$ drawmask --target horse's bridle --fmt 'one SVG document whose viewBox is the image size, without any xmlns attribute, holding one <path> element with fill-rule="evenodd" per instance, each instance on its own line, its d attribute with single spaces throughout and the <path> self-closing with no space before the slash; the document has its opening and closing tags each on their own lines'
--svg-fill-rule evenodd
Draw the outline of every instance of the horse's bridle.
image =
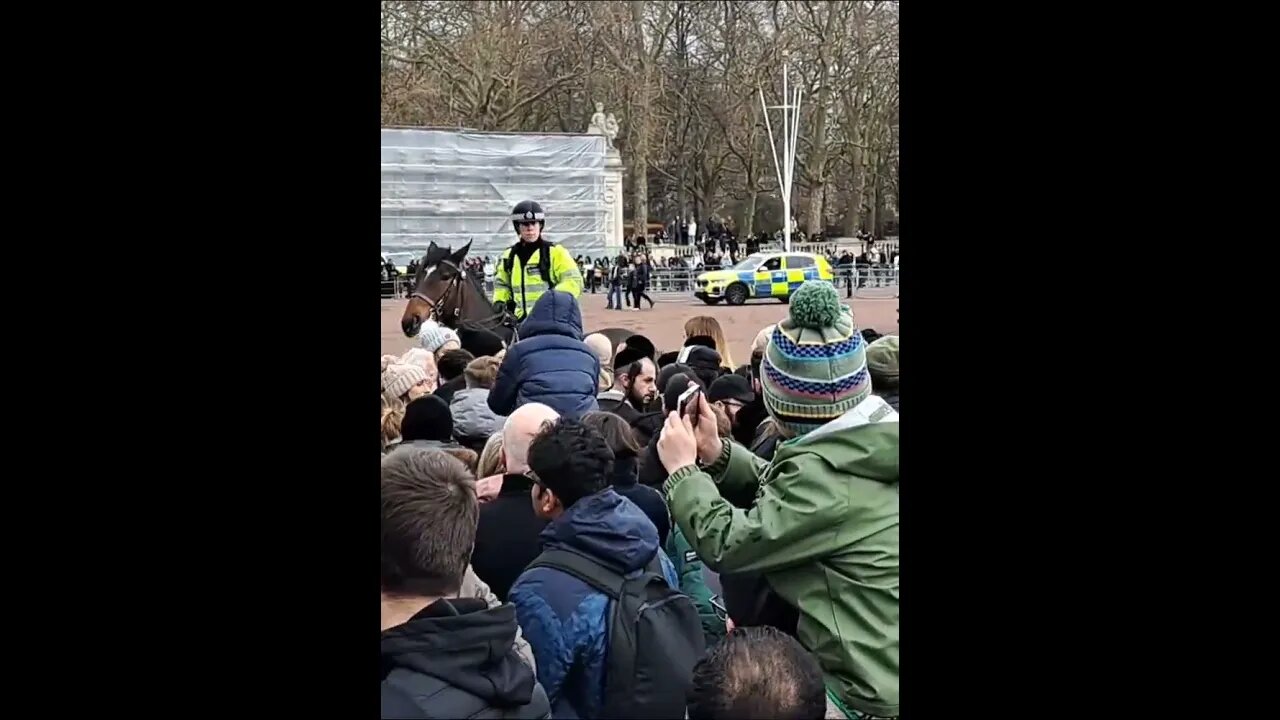
<svg viewBox="0 0 1280 720">
<path fill-rule="evenodd" d="M 457 289 L 464 276 L 465 271 L 449 260 L 441 260 L 438 264 L 452 269 L 456 272 L 448 281 L 446 288 L 441 292 L 438 299 L 433 300 L 425 295 L 416 291 L 410 295 L 410 299 L 416 298 L 428 304 L 430 311 L 426 319 L 438 321 L 438 308 L 446 302 L 453 291 Z M 453 313 L 455 320 L 461 316 L 463 302 L 465 302 L 465 295 L 463 295 Z"/>
<path fill-rule="evenodd" d="M 454 270 L 455 274 L 448 280 L 448 284 L 435 301 L 416 291 L 410 295 L 410 299 L 416 298 L 426 303 L 431 308 L 426 319 L 441 322 L 438 318 L 440 306 L 444 305 L 455 290 L 459 292 L 459 301 L 453 312 L 455 326 L 462 326 L 462 317 L 466 295 L 461 289 L 461 282 L 466 278 L 465 271 L 450 260 L 442 260 L 438 263 Z M 490 317 L 487 321 L 481 321 L 474 323 L 474 327 L 490 331 L 497 326 L 505 324 L 507 313 L 503 312 Z M 513 327 L 513 338 L 518 339 L 518 331 Z"/>
</svg>

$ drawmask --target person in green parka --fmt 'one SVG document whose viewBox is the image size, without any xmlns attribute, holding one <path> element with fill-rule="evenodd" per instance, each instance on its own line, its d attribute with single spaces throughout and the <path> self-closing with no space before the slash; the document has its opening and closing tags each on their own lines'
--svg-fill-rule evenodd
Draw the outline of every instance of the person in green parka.
<svg viewBox="0 0 1280 720">
<path fill-rule="evenodd" d="M 893 718 L 899 714 L 899 656 L 898 413 L 871 390 L 863 339 L 830 283 L 808 280 L 791 296 L 790 317 L 774 328 L 762 362 L 762 387 L 766 409 L 786 438 L 768 463 L 718 433 L 710 408 L 701 398 L 685 417 L 669 414 L 658 445 L 659 457 L 671 474 L 664 486 L 672 518 L 706 566 L 720 573 L 762 573 L 775 592 L 799 611 L 798 639 L 820 661 L 828 691 L 828 717 Z M 745 512 L 724 497 L 741 502 L 744 495 L 755 498 Z"/>
<path fill-rule="evenodd" d="M 679 526 L 672 528 L 664 549 L 675 568 L 680 580 L 680 591 L 689 596 L 697 609 L 707 648 L 711 646 L 725 637 L 727 630 L 724 620 L 717 615 L 711 601 L 713 595 L 703 576 L 703 563 L 684 536 Z"/>
</svg>

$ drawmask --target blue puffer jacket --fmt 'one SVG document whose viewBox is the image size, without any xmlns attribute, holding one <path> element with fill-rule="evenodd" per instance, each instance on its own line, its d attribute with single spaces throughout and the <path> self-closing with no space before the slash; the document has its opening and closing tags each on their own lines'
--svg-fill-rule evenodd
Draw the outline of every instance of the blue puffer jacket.
<svg viewBox="0 0 1280 720">
<path fill-rule="evenodd" d="M 544 403 L 564 417 L 578 418 L 587 412 L 598 410 L 596 395 L 600 366 L 598 356 L 582 341 L 583 331 L 580 310 L 576 299 L 568 293 L 551 290 L 540 297 L 519 329 L 521 339 L 508 349 L 488 398 L 489 409 L 501 416 L 508 416 L 519 406 L 532 402 Z"/>
<path fill-rule="evenodd" d="M 523 572 L 511 589 L 508 600 L 515 605 L 519 623 L 535 654 L 538 679 L 548 694 L 554 718 L 597 718 L 603 702 L 608 626 L 608 598 L 575 577 L 550 568 L 537 568 Z M 630 572 L 640 572 L 659 551 L 657 532 L 649 518 L 632 502 L 609 488 L 578 501 L 544 529 L 540 537 L 543 549 L 566 547 L 614 562 Z M 679 589 L 679 578 L 665 553 L 658 554 L 669 585 Z"/>
</svg>

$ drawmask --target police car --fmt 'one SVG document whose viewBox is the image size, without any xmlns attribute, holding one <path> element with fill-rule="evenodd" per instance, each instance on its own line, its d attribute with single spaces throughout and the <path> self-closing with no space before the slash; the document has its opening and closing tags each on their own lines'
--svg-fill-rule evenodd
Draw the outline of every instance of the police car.
<svg viewBox="0 0 1280 720">
<path fill-rule="evenodd" d="M 705 272 L 697 275 L 694 295 L 709 305 L 717 304 L 723 299 L 730 305 L 740 305 L 750 298 L 777 298 L 787 303 L 791 294 L 806 280 L 815 279 L 833 282 L 833 273 L 825 257 L 808 253 L 782 252 L 750 255 L 728 269 Z"/>
</svg>

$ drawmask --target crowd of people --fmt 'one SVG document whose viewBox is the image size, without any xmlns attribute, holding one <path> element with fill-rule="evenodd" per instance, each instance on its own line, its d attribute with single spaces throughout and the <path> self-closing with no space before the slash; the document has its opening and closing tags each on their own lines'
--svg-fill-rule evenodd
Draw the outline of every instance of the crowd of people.
<svg viewBox="0 0 1280 720">
<path fill-rule="evenodd" d="M 703 252 L 692 261 L 687 257 L 675 256 L 655 261 L 642 238 L 627 238 L 626 251 L 614 257 L 607 256 L 595 257 L 579 255 L 574 258 L 583 279 L 583 291 L 593 293 L 604 292 L 609 295 L 608 309 L 641 308 L 634 300 L 638 289 L 641 298 L 650 301 L 647 290 L 686 292 L 690 290 L 693 277 L 704 271 L 727 269 L 747 255 L 760 252 L 762 243 L 770 237 L 763 233 L 748 239 L 744 254 L 736 237 L 730 235 L 708 239 L 701 246 Z M 834 270 L 841 285 L 876 286 L 896 284 L 899 249 L 884 250 L 868 236 L 859 255 L 833 245 L 824 248 L 822 252 Z M 410 260 L 403 275 L 391 261 L 383 259 L 381 263 L 381 279 L 384 285 L 389 281 L 398 286 L 403 294 L 408 294 L 419 267 L 419 260 Z M 493 294 L 497 267 L 495 258 L 487 256 L 466 257 L 463 269 L 483 280 L 486 293 Z"/>
<path fill-rule="evenodd" d="M 549 288 L 538 297 L 510 348 L 495 340 L 464 348 L 456 331 L 428 321 L 404 356 L 382 356 L 381 481 L 382 717 L 644 718 L 893 718 L 898 716 L 898 337 L 859 328 L 830 283 L 809 281 L 793 294 L 785 320 L 761 329 L 749 348 L 730 348 L 716 318 L 702 315 L 686 321 L 682 347 L 661 351 L 640 334 L 616 344 L 602 334 L 584 335 L 580 306 L 572 294 Z M 607 262 L 611 296 L 631 276 L 634 305 L 644 298 L 644 256 Z"/>
</svg>

